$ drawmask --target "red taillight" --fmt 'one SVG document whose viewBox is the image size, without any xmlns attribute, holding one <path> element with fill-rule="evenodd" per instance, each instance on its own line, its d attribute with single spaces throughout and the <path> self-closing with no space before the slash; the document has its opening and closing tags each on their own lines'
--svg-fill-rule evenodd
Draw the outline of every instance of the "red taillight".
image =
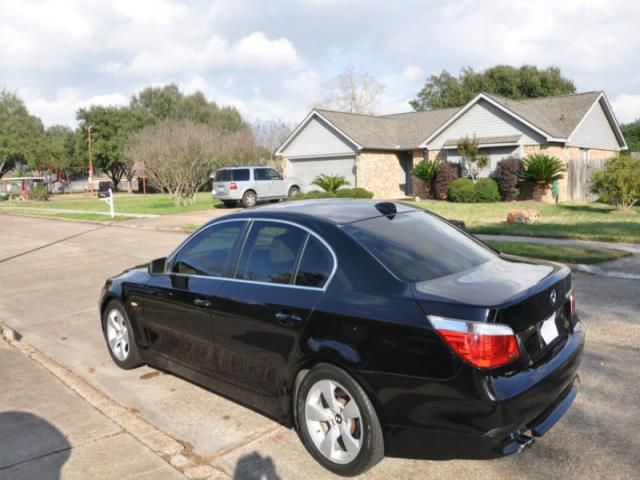
<svg viewBox="0 0 640 480">
<path fill-rule="evenodd" d="M 570 295 L 570 308 L 571 316 L 576 315 L 576 297 L 575 292 L 572 291 Z"/>
<path fill-rule="evenodd" d="M 507 325 L 459 320 L 433 316 L 428 316 L 429 320 L 439 334 L 453 350 L 458 355 L 466 362 L 478 368 L 494 368 L 509 363 L 520 356 L 517 340 L 512 329 Z"/>
<path fill-rule="evenodd" d="M 230 185 L 230 190 L 237 190 L 237 184 L 235 182 L 231 182 Z"/>
</svg>

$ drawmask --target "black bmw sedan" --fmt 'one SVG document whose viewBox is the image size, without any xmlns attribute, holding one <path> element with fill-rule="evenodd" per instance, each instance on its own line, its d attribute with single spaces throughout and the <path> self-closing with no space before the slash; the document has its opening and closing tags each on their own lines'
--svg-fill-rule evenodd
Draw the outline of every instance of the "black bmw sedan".
<svg viewBox="0 0 640 480">
<path fill-rule="evenodd" d="M 170 255 L 107 280 L 100 301 L 102 327 L 111 356 L 117 365 L 129 370 L 145 363 L 174 373 L 219 392 L 295 428 L 309 453 L 325 467 L 340 475 L 354 475 L 369 469 L 386 455 L 416 458 L 491 458 L 518 452 L 549 430 L 569 408 L 577 393 L 579 365 L 586 335 L 577 317 L 570 270 L 563 265 L 502 255 L 439 217 L 398 203 L 352 200 L 322 200 L 286 203 L 247 210 L 219 218 L 198 229 Z"/>
</svg>

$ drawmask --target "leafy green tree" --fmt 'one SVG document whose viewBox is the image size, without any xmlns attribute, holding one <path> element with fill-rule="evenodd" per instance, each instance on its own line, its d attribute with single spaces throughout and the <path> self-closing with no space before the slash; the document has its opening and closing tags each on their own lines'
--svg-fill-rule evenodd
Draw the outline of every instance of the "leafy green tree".
<svg viewBox="0 0 640 480">
<path fill-rule="evenodd" d="M 196 123 L 204 124 L 225 131 L 237 131 L 247 127 L 240 114 L 234 107 L 219 107 L 214 101 L 208 101 L 202 92 L 196 92 L 190 95 L 183 94 L 175 83 L 160 87 L 147 87 L 131 98 L 130 107 L 134 109 L 141 109 L 156 121 L 167 120 L 186 120 Z"/>
<path fill-rule="evenodd" d="M 0 93 L 0 178 L 14 168 L 19 163 L 27 164 L 33 168 L 38 169 L 42 161 L 45 143 L 44 130 L 41 120 L 29 113 L 23 101 L 17 95 L 3 89 Z"/>
<path fill-rule="evenodd" d="M 626 124 L 619 125 L 623 134 L 628 146 L 630 152 L 640 152 L 640 118 L 633 122 Z"/>
<path fill-rule="evenodd" d="M 55 125 L 47 128 L 45 132 L 46 140 L 46 157 L 47 167 L 56 173 L 72 171 L 82 167 L 82 163 L 76 152 L 76 134 L 71 128 L 61 125 Z"/>
<path fill-rule="evenodd" d="M 640 200 L 640 159 L 631 157 L 628 155 L 619 155 L 606 163 L 605 168 L 594 173 L 592 180 L 591 189 L 593 193 L 599 194 L 604 201 L 615 203 L 619 210 L 628 211 Z"/>
<path fill-rule="evenodd" d="M 333 175 L 321 174 L 314 179 L 311 183 L 318 186 L 327 192 L 334 193 L 340 188 L 344 186 L 349 185 L 349 183 L 344 176 L 337 175 Z"/>
<path fill-rule="evenodd" d="M 91 127 L 93 166 L 103 171 L 112 181 L 116 190 L 126 171 L 126 167 L 123 156 L 126 143 L 130 135 L 140 130 L 146 125 L 153 122 L 151 118 L 146 112 L 139 108 L 108 106 L 92 106 L 85 109 L 80 109 L 77 113 L 77 118 L 79 122 L 79 127 L 77 131 L 79 138 L 76 142 L 86 165 L 88 161 L 88 127 Z"/>
<path fill-rule="evenodd" d="M 514 99 L 542 97 L 575 93 L 576 89 L 572 80 L 563 77 L 558 67 L 551 67 L 544 69 L 531 65 L 524 65 L 518 68 L 506 65 L 498 65 L 482 71 L 476 71 L 469 67 L 463 68 L 457 77 L 444 70 L 438 75 L 433 75 L 428 78 L 425 85 L 414 100 L 410 101 L 412 108 L 417 111 L 422 111 L 439 108 L 458 107 L 467 103 L 480 92 L 491 93 Z"/>
</svg>

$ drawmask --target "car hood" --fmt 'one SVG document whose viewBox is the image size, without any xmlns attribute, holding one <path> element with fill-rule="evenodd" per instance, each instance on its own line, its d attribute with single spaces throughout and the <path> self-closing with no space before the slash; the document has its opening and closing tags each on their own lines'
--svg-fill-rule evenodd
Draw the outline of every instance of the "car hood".
<svg viewBox="0 0 640 480">
<path fill-rule="evenodd" d="M 501 256 L 468 270 L 443 277 L 413 284 L 413 296 L 418 300 L 453 303 L 487 307 L 496 307 L 516 302 L 546 288 L 567 275 L 570 271 L 566 266 L 550 262 L 538 261 L 505 255 Z"/>
</svg>

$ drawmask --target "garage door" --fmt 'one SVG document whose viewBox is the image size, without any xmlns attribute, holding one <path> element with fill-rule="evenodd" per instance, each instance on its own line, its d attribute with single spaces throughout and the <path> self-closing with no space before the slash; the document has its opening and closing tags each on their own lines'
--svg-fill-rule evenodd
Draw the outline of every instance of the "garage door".
<svg viewBox="0 0 640 480">
<path fill-rule="evenodd" d="M 340 175 L 346 178 L 351 188 L 355 187 L 355 157 L 324 157 L 326 158 L 302 159 L 290 159 L 288 169 L 287 175 L 291 177 L 295 177 L 301 180 L 303 193 L 310 190 L 321 189 L 311 184 L 311 183 L 317 176 L 322 174 L 333 175 Z"/>
</svg>

